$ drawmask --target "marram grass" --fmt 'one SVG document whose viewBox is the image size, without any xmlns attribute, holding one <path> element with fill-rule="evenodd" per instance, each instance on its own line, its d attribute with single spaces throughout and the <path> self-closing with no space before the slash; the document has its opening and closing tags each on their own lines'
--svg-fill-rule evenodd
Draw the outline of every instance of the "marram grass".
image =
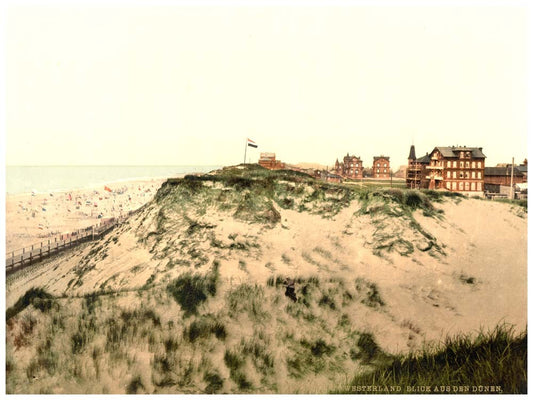
<svg viewBox="0 0 533 400">
<path fill-rule="evenodd" d="M 468 335 L 459 335 L 446 339 L 443 344 L 432 348 L 428 347 L 421 352 L 405 356 L 399 355 L 391 357 L 389 362 L 380 365 L 373 371 L 353 378 L 346 387 L 337 389 L 333 393 L 373 393 L 377 394 L 392 393 L 432 393 L 436 394 L 449 393 L 489 393 L 523 394 L 527 393 L 527 332 L 516 335 L 511 327 L 502 325 L 489 332 L 481 332 L 475 337 Z"/>
</svg>

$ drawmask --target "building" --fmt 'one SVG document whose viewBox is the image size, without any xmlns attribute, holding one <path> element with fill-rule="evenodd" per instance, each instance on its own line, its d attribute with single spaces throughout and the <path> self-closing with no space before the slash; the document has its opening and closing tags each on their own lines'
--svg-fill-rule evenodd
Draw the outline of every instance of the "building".
<svg viewBox="0 0 533 400">
<path fill-rule="evenodd" d="M 429 164 L 425 167 L 427 172 L 428 186 L 429 189 L 443 189 L 470 195 L 482 195 L 484 190 L 484 170 L 485 156 L 482 151 L 482 148 L 470 147 L 454 147 L 435 147 L 433 151 L 429 154 Z"/>
<path fill-rule="evenodd" d="M 487 167 L 484 169 L 485 179 L 486 184 L 494 185 L 498 185 L 511 186 L 511 174 L 513 174 L 513 184 L 527 182 L 527 179 L 523 172 L 516 165 L 513 169 L 511 165 L 509 165 L 502 167 Z"/>
<path fill-rule="evenodd" d="M 372 171 L 372 177 L 378 179 L 383 179 L 390 178 L 391 173 L 390 166 L 390 158 L 382 155 L 380 156 L 374 156 Z"/>
<path fill-rule="evenodd" d="M 258 162 L 259 165 L 265 168 L 273 170 L 282 169 L 286 168 L 285 167 L 285 163 L 283 163 L 279 160 L 276 160 L 276 158 L 275 153 L 260 153 L 260 158 Z"/>
<path fill-rule="evenodd" d="M 429 182 L 426 177 L 427 173 L 426 167 L 430 162 L 429 154 L 427 152 L 425 156 L 416 159 L 416 154 L 414 145 L 411 145 L 410 152 L 408 158 L 408 166 L 407 164 L 405 179 L 406 177 L 406 184 L 408 188 L 415 189 L 428 188 Z"/>
<path fill-rule="evenodd" d="M 360 179 L 363 175 L 363 164 L 362 160 L 358 157 L 354 155 L 350 156 L 348 152 L 347 155 L 343 158 L 343 162 L 339 163 L 338 159 L 336 160 L 334 168 L 335 173 L 345 178 Z"/>
<path fill-rule="evenodd" d="M 316 169 L 315 171 L 314 169 L 312 176 L 316 179 L 322 180 L 327 182 L 342 183 L 343 181 L 342 177 L 340 175 L 334 174 L 326 170 L 320 170 Z"/>
</svg>

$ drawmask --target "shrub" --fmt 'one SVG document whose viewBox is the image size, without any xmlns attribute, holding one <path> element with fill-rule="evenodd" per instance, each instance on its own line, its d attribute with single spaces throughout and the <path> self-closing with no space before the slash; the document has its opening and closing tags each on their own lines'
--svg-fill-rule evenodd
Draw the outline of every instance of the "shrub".
<svg viewBox="0 0 533 400">
<path fill-rule="evenodd" d="M 206 301 L 209 295 L 213 297 L 216 293 L 218 274 L 216 267 L 214 271 L 204 276 L 197 274 L 193 275 L 188 272 L 181 275 L 167 286 L 167 290 L 181 307 L 184 311 L 186 315 L 195 314 L 199 305 Z"/>
<path fill-rule="evenodd" d="M 46 312 L 50 310 L 55 303 L 54 297 L 43 289 L 39 288 L 30 288 L 15 304 L 15 305 L 7 309 L 6 314 L 6 320 L 10 319 L 22 311 L 27 307 L 31 305 L 42 312 Z"/>
</svg>

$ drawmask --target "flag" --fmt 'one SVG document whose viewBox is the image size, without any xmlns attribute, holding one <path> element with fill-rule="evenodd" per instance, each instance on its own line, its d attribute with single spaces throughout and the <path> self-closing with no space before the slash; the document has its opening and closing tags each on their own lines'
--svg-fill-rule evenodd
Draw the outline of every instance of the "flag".
<svg viewBox="0 0 533 400">
<path fill-rule="evenodd" d="M 259 147 L 258 146 L 254 141 L 248 138 L 247 141 L 247 146 L 255 148 Z"/>
<path fill-rule="evenodd" d="M 108 188 L 110 187 L 104 186 L 104 190 L 109 191 L 107 192 L 112 192 L 112 189 Z"/>
</svg>

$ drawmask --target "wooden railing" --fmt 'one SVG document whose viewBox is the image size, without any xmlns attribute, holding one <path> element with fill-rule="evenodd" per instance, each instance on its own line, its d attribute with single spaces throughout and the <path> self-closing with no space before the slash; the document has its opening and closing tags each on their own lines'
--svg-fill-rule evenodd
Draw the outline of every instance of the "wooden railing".
<svg viewBox="0 0 533 400">
<path fill-rule="evenodd" d="M 117 225 L 121 223 L 136 211 L 130 211 L 127 215 L 116 218 L 112 218 L 105 220 L 98 224 L 72 232 L 64 233 L 55 237 L 27 247 L 6 253 L 6 276 L 23 268 L 41 261 L 49 257 L 81 244 L 85 242 L 99 239 Z"/>
</svg>

